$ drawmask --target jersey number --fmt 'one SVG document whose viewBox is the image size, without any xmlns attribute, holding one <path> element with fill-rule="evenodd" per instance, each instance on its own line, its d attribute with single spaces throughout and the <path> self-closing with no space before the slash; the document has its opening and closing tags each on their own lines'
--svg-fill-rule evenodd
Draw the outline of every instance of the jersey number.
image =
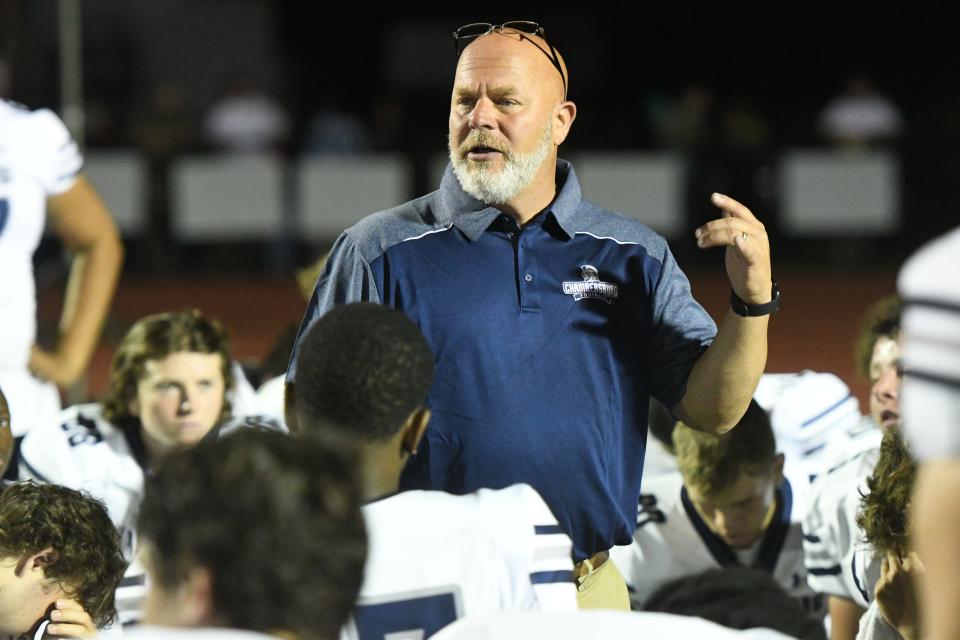
<svg viewBox="0 0 960 640">
<path fill-rule="evenodd" d="M 8 221 L 9 215 L 9 201 L 5 198 L 0 200 L 0 235 L 2 235 Z"/>
<path fill-rule="evenodd" d="M 409 598 L 409 594 L 398 594 L 394 600 L 372 604 L 359 604 L 354 613 L 354 619 L 360 640 L 419 640 L 430 637 L 446 626 L 456 621 L 460 616 L 460 607 L 455 593 L 448 592 Z"/>
<path fill-rule="evenodd" d="M 71 447 L 75 447 L 84 444 L 96 444 L 103 439 L 102 435 L 97 428 L 96 422 L 83 416 L 78 414 L 75 421 L 61 424 L 61 429 L 68 434 L 68 441 Z"/>
</svg>

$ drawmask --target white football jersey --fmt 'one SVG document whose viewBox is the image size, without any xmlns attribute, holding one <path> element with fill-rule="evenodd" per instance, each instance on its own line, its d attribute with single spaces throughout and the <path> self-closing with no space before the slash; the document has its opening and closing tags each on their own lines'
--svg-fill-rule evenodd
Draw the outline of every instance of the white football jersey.
<svg viewBox="0 0 960 640">
<path fill-rule="evenodd" d="M 512 613 L 488 615 L 464 619 L 448 627 L 432 638 L 436 640 L 538 640 L 655 639 L 672 638 L 680 640 L 791 640 L 788 636 L 770 629 L 760 628 L 741 631 L 727 628 L 700 618 L 652 612 L 594 611 L 581 611 L 574 613 L 545 614 L 541 613 Z"/>
<path fill-rule="evenodd" d="M 74 183 L 82 165 L 82 158 L 77 147 L 60 119 L 51 111 L 44 109 L 33 111 L 0 99 L 0 274 L 4 275 L 0 281 L 0 370 L 25 371 L 36 330 L 36 303 L 32 256 L 38 245 L 45 225 L 47 198 L 66 192 Z"/>
<path fill-rule="evenodd" d="M 364 579 L 354 617 L 343 630 L 342 639 L 375 640 L 429 637 L 445 626 L 462 617 L 509 610 L 576 611 L 576 591 L 573 581 L 572 543 L 540 496 L 529 485 L 519 484 L 500 490 L 483 490 L 460 496 L 434 491 L 408 491 L 375 501 L 363 507 L 369 536 L 369 550 Z"/>
<path fill-rule="evenodd" d="M 912 451 L 920 460 L 960 456 L 960 337 L 960 282 L 956 276 L 960 271 L 960 227 L 927 245 L 909 259 L 901 271 L 898 283 L 899 293 L 905 305 L 902 321 L 902 358 L 905 372 L 901 396 L 904 430 Z"/>
<path fill-rule="evenodd" d="M 131 438 L 122 430 L 103 418 L 101 404 L 81 404 L 62 410 L 59 422 L 37 426 L 22 441 L 19 462 L 19 478 L 59 484 L 87 492 L 104 503 L 114 524 L 120 532 L 124 555 L 129 564 L 116 594 L 117 611 L 122 625 L 137 621 L 142 617 L 142 602 L 146 592 L 146 572 L 139 561 L 136 531 L 137 511 L 143 492 L 145 455 L 139 438 Z"/>
<path fill-rule="evenodd" d="M 880 559 L 875 557 L 856 522 L 862 494 L 867 492 L 866 480 L 872 473 L 879 455 L 879 448 L 861 453 L 818 478 L 812 489 L 810 506 L 803 524 L 805 561 L 808 583 L 815 592 L 851 599 L 860 607 L 867 608 L 872 600 L 874 587 L 880 575 Z"/>
<path fill-rule="evenodd" d="M 755 394 L 755 399 L 769 414 L 779 452 L 785 455 L 784 474 L 792 486 L 796 513 L 801 514 L 808 509 L 811 486 L 816 477 L 862 451 L 879 446 L 882 434 L 873 421 L 861 416 L 858 402 L 844 382 L 834 374 L 806 370 L 798 373 L 763 374 Z"/>
<path fill-rule="evenodd" d="M 673 579 L 723 567 L 746 565 L 767 572 L 793 597 L 798 598 L 813 617 L 825 615 L 825 602 L 807 585 L 803 557 L 802 532 L 799 523 L 793 521 L 793 499 L 789 481 L 785 481 L 778 489 L 776 510 L 770 525 L 761 540 L 747 553 L 735 551 L 710 530 L 688 498 L 681 477 L 662 477 L 647 483 L 639 501 L 637 525 L 630 545 L 614 547 L 610 555 L 623 575 L 634 600 L 642 605 L 657 589 Z M 753 556 L 751 561 L 743 556 Z"/>
</svg>

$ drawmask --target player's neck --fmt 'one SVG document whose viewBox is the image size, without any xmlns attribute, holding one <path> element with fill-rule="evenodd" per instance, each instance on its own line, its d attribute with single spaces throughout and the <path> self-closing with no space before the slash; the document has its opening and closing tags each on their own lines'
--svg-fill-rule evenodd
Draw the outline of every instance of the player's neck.
<svg viewBox="0 0 960 640">
<path fill-rule="evenodd" d="M 404 462 L 403 458 L 398 457 L 397 452 L 393 447 L 380 445 L 367 447 L 362 450 L 360 455 L 361 465 L 361 476 L 363 483 L 364 500 L 368 502 L 389 494 L 397 492 L 399 485 L 399 480 Z"/>
</svg>

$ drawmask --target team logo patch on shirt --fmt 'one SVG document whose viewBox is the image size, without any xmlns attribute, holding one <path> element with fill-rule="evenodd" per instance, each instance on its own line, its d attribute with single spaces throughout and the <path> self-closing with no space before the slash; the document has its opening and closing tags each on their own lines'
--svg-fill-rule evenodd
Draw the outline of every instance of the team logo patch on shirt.
<svg viewBox="0 0 960 640">
<path fill-rule="evenodd" d="M 610 305 L 613 299 L 618 298 L 618 288 L 616 284 L 600 281 L 598 269 L 591 265 L 581 265 L 581 275 L 584 281 L 563 282 L 563 292 L 568 295 L 572 295 L 575 301 L 586 299 L 599 299 Z"/>
</svg>

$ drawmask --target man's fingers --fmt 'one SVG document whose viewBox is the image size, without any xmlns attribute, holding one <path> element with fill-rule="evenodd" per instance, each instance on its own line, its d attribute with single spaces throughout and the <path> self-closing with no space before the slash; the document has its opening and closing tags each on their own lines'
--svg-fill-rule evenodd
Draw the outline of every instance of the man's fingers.
<svg viewBox="0 0 960 640">
<path fill-rule="evenodd" d="M 717 193 L 711 194 L 711 203 L 732 215 L 733 217 L 753 222 L 759 222 L 749 209 L 741 203 L 723 194 Z"/>
<path fill-rule="evenodd" d="M 758 239 L 759 234 L 764 233 L 763 229 L 733 217 L 729 217 L 711 221 L 697 229 L 695 235 L 699 247 L 704 248 L 719 246 L 730 246 L 737 245 L 738 241 L 747 242 Z"/>
</svg>

